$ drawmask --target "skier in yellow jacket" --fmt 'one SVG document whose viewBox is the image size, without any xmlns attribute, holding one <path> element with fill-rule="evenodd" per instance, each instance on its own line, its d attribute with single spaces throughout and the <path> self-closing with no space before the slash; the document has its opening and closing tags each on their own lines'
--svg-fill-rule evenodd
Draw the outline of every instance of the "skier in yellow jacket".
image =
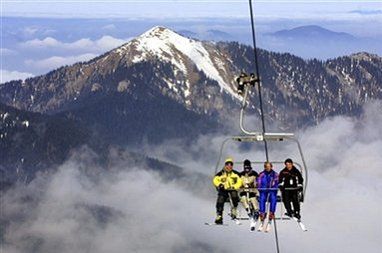
<svg viewBox="0 0 382 253">
<path fill-rule="evenodd" d="M 233 162 L 232 158 L 227 158 L 223 169 L 215 175 L 214 180 L 213 178 L 213 183 L 217 190 L 218 194 L 216 205 L 216 209 L 217 215 L 215 222 L 217 224 L 223 224 L 223 216 L 222 218 L 224 208 L 224 204 L 228 199 L 231 203 L 231 216 L 234 221 L 237 217 L 237 208 L 239 201 L 238 191 L 242 186 L 242 181 L 238 172 L 233 169 Z"/>
</svg>

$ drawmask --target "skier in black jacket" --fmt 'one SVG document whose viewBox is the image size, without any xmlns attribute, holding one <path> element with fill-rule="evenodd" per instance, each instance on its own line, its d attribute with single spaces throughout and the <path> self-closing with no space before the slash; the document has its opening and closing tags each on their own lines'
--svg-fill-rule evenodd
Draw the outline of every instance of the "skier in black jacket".
<svg viewBox="0 0 382 253">
<path fill-rule="evenodd" d="M 299 220 L 301 219 L 300 210 L 300 205 L 298 195 L 299 191 L 302 191 L 303 187 L 303 178 L 300 171 L 293 165 L 293 160 L 289 158 L 284 161 L 285 167 L 279 174 L 279 186 L 281 190 L 283 202 L 287 213 L 285 214 L 291 217 L 295 217 Z M 288 190 L 287 188 L 296 188 L 292 190 Z M 291 205 L 291 201 L 293 205 L 293 211 Z"/>
</svg>

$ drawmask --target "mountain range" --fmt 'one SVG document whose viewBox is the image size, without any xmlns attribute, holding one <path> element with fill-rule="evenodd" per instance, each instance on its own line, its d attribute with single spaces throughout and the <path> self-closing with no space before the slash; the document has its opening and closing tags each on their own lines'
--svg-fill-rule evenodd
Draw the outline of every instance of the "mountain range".
<svg viewBox="0 0 382 253">
<path fill-rule="evenodd" d="M 271 33 L 264 34 L 262 46 L 273 51 L 288 52 L 297 55 L 306 59 L 312 58 L 323 59 L 328 59 L 340 56 L 351 54 L 360 50 L 365 50 L 371 53 L 381 53 L 380 48 L 381 39 L 379 38 L 358 37 L 348 33 L 342 32 L 338 32 L 315 25 L 306 25 L 278 31 Z"/>
<path fill-rule="evenodd" d="M 232 132 L 232 123 L 236 120 L 242 97 L 237 94 L 235 78 L 243 71 L 249 73 L 254 71 L 254 51 L 251 47 L 234 42 L 208 42 L 187 38 L 164 27 L 155 27 L 123 45 L 87 62 L 80 62 L 70 66 L 65 66 L 41 76 L 0 84 L 2 154 L 7 154 L 1 165 L 2 173 L 15 175 L 15 169 L 33 170 L 52 164 L 58 164 L 68 157 L 73 149 L 86 145 L 102 154 L 112 146 L 123 147 L 139 147 L 142 143 L 157 144 L 170 139 L 181 139 L 187 144 L 202 134 L 217 132 Z M 287 53 L 276 53 L 258 49 L 258 56 L 266 120 L 279 126 L 280 130 L 289 130 L 317 123 L 329 116 L 341 115 L 356 116 L 360 114 L 363 106 L 368 100 L 382 98 L 382 60 L 379 56 L 364 52 L 325 61 L 315 60 L 305 60 Z M 250 94 L 249 114 L 259 115 L 257 93 L 254 88 Z"/>
<path fill-rule="evenodd" d="M 346 32 L 339 32 L 317 25 L 305 25 L 293 27 L 289 29 L 278 30 L 271 32 L 261 32 L 257 35 L 258 39 L 258 46 L 270 51 L 279 52 L 287 52 L 305 59 L 312 59 L 314 58 L 324 60 L 355 53 L 361 50 L 372 53 L 381 54 L 382 52 L 379 46 L 382 42 L 381 38 L 377 37 L 370 38 L 357 36 Z M 223 31 L 210 29 L 206 31 L 179 30 L 178 33 L 184 36 L 201 40 L 214 41 L 238 41 L 247 44 L 252 45 L 252 38 L 248 33 L 238 34 L 236 30 L 229 33 Z"/>
<path fill-rule="evenodd" d="M 304 38 L 312 40 L 323 40 L 321 39 L 330 40 L 341 40 L 345 41 L 354 40 L 356 39 L 356 37 L 350 34 L 342 32 L 335 32 L 316 25 L 310 25 L 308 26 L 304 26 L 296 27 L 292 29 L 288 29 L 282 30 L 269 34 L 269 35 L 288 39 Z"/>
</svg>

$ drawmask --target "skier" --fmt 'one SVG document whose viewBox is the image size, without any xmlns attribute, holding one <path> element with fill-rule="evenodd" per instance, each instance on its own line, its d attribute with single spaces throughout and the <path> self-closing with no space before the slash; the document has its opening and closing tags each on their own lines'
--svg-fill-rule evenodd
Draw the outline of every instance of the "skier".
<svg viewBox="0 0 382 253">
<path fill-rule="evenodd" d="M 256 188 L 257 182 L 258 173 L 252 169 L 250 160 L 246 159 L 243 164 L 243 170 L 240 174 L 243 184 L 242 189 L 240 193 L 240 199 L 244 207 L 247 212 L 249 217 L 252 218 L 257 219 L 258 217 L 258 202 L 256 197 L 258 192 Z M 252 204 L 253 209 L 252 211 L 249 204 Z"/>
<path fill-rule="evenodd" d="M 259 175 L 257 182 L 258 189 L 260 193 L 260 219 L 262 223 L 266 217 L 266 203 L 268 199 L 270 203 L 270 207 L 268 220 L 271 221 L 275 218 L 275 213 L 277 201 L 278 179 L 278 174 L 272 169 L 273 167 L 272 163 L 268 162 L 264 162 L 264 169 Z"/>
<path fill-rule="evenodd" d="M 281 190 L 283 202 L 286 210 L 286 215 L 297 218 L 297 220 L 301 220 L 300 209 L 300 204 L 298 196 L 299 192 L 303 190 L 303 178 L 300 172 L 293 164 L 293 160 L 289 158 L 284 161 L 285 167 L 280 173 L 279 178 L 279 185 Z M 291 205 L 291 201 L 293 205 L 293 211 Z M 287 189 L 292 188 L 294 189 Z"/>
<path fill-rule="evenodd" d="M 217 190 L 218 194 L 216 205 L 216 210 L 217 216 L 215 220 L 215 224 L 223 224 L 223 216 L 222 218 L 224 208 L 224 204 L 228 199 L 231 204 L 231 218 L 236 221 L 237 215 L 237 208 L 239 201 L 238 191 L 242 185 L 242 181 L 238 172 L 233 169 L 233 158 L 226 158 L 224 168 L 219 172 L 217 173 L 213 179 L 213 183 Z"/>
<path fill-rule="evenodd" d="M 258 173 L 252 169 L 250 160 L 246 159 L 243 164 L 243 171 L 240 173 L 243 184 L 240 194 L 240 199 L 242 204 L 247 212 L 249 218 L 251 222 L 250 228 L 252 232 L 255 228 L 256 224 L 259 214 L 259 207 L 257 199 L 258 192 L 256 188 L 257 182 Z"/>
</svg>

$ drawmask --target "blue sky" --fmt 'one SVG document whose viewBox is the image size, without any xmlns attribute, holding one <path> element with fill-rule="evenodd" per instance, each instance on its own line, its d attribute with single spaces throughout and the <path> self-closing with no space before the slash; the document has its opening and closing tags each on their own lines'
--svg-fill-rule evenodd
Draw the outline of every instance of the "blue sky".
<svg viewBox="0 0 382 253">
<path fill-rule="evenodd" d="M 146 20 L 151 19 L 162 20 L 192 20 L 204 18 L 249 19 L 248 0 L 145 0 L 141 1 L 125 0 L 98 1 L 80 0 L 62 0 L 58 1 L 38 0 L 1 0 L 2 17 L 42 17 L 65 18 L 98 18 L 105 19 L 116 18 L 128 20 Z M 254 0 L 256 22 L 261 25 L 257 29 L 268 29 L 261 24 L 284 20 L 288 20 L 280 29 L 290 28 L 291 20 L 295 23 L 302 22 L 314 24 L 325 22 L 330 28 L 334 29 L 338 27 L 341 31 L 364 36 L 382 35 L 382 0 L 356 1 L 334 0 L 303 0 Z"/>
<path fill-rule="evenodd" d="M 108 18 L 112 17 L 127 18 L 184 18 L 207 17 L 248 17 L 248 1 L 244 0 L 186 0 L 180 1 L 172 0 L 131 1 L 127 0 L 123 1 L 89 1 L 81 0 L 73 1 L 67 0 L 55 1 L 39 0 L 41 1 L 25 0 L 2 0 L 3 16 L 56 17 Z M 314 18 L 351 19 L 370 18 L 374 18 L 379 14 L 378 11 L 382 11 L 382 1 L 324 1 L 307 0 L 303 1 L 292 0 L 266 1 L 255 1 L 256 15 L 263 18 Z"/>
</svg>

